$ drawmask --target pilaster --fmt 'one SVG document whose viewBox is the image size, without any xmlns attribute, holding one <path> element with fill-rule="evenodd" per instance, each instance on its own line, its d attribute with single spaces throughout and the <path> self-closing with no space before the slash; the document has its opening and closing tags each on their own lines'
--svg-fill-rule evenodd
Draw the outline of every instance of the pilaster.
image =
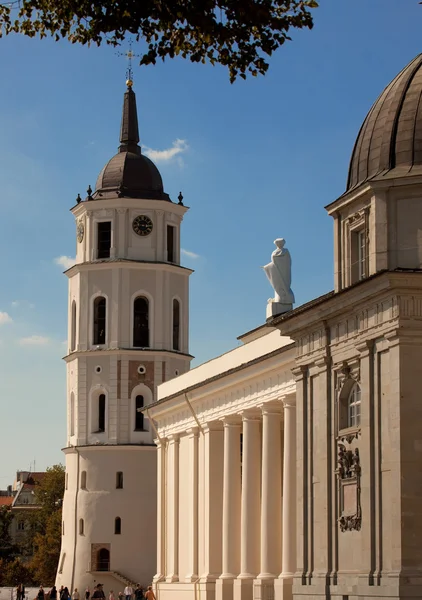
<svg viewBox="0 0 422 600">
<path fill-rule="evenodd" d="M 188 547 L 188 573 L 185 579 L 186 582 L 195 582 L 198 578 L 198 487 L 198 471 L 199 429 L 196 427 L 188 430 L 189 450 L 189 504 L 188 509 L 189 521 L 188 536 L 189 540 Z"/>
<path fill-rule="evenodd" d="M 168 499 L 168 507 L 167 514 L 168 518 L 167 525 L 168 553 L 166 582 L 174 582 L 179 581 L 179 520 L 179 446 L 180 440 L 177 435 L 171 435 L 168 439 L 168 468 L 167 475 L 169 476 Z"/>
</svg>

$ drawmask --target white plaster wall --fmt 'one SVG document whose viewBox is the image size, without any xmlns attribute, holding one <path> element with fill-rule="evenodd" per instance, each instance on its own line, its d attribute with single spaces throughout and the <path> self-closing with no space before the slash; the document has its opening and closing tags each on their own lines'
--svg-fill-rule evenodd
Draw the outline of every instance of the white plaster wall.
<svg viewBox="0 0 422 600">
<path fill-rule="evenodd" d="M 155 572 L 156 548 L 156 449 L 152 447 L 118 447 L 109 448 L 80 448 L 79 469 L 78 456 L 75 450 L 66 453 L 66 470 L 68 474 L 68 488 L 65 492 L 63 508 L 64 533 L 61 554 L 66 553 L 66 557 L 63 572 L 58 574 L 56 584 L 82 588 L 92 584 L 91 544 L 110 544 L 110 570 L 118 572 L 135 582 L 146 584 L 151 581 Z M 120 470 L 124 475 L 124 489 L 116 489 L 116 474 Z M 114 535 L 114 525 L 116 516 L 122 519 L 122 535 Z M 80 489 L 81 471 L 86 471 L 87 477 L 86 490 Z M 84 535 L 79 535 L 79 521 L 84 518 Z M 75 561 L 74 570 L 72 562 L 73 556 Z"/>
</svg>

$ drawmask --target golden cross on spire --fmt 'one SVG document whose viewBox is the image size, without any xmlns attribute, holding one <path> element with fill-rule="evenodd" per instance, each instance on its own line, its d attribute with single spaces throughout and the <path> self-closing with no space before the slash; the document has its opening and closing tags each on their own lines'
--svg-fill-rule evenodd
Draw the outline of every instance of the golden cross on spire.
<svg viewBox="0 0 422 600">
<path fill-rule="evenodd" d="M 126 84 L 129 89 L 133 86 L 133 77 L 132 60 L 135 56 L 139 56 L 132 51 L 132 41 L 130 40 L 128 45 L 130 46 L 126 52 L 117 52 L 118 57 L 119 56 L 125 56 L 128 61 L 128 65 L 126 71 Z"/>
</svg>

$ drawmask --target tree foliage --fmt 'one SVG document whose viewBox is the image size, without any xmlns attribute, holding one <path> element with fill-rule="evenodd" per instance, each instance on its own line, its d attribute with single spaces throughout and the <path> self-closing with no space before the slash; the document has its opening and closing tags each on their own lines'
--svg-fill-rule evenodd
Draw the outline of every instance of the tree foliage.
<svg viewBox="0 0 422 600">
<path fill-rule="evenodd" d="M 27 543 L 31 545 L 33 552 L 33 556 L 30 565 L 34 578 L 45 585 L 53 585 L 60 556 L 61 538 L 62 506 L 65 484 L 65 468 L 61 465 L 55 465 L 48 468 L 44 477 L 34 490 L 36 504 L 40 507 L 30 515 L 31 533 Z"/>
<path fill-rule="evenodd" d="M 231 83 L 239 76 L 264 74 L 268 68 L 267 58 L 288 40 L 290 29 L 313 28 L 313 21 L 311 11 L 319 5 L 317 0 L 107 0 L 98 3 L 88 0 L 19 0 L 0 5 L 0 36 L 16 32 L 32 37 L 52 36 L 56 41 L 65 37 L 73 43 L 101 45 L 104 41 L 114 46 L 120 45 L 127 35 L 134 36 L 139 45 L 136 50 L 140 57 L 140 65 L 155 64 L 158 59 L 172 58 L 177 55 L 195 62 L 218 64 L 228 67 Z"/>
<path fill-rule="evenodd" d="M 45 585 L 53 585 L 55 580 L 60 555 L 61 545 L 61 529 L 62 517 L 61 510 L 57 510 L 49 516 L 44 534 L 36 533 L 34 539 L 34 554 L 31 563 L 31 570 L 34 578 Z"/>
<path fill-rule="evenodd" d="M 10 526 L 13 519 L 13 515 L 10 506 L 2 506 L 0 509 L 0 559 L 6 562 L 11 560 L 15 557 L 18 552 L 17 548 L 13 543 L 10 534 Z"/>
<path fill-rule="evenodd" d="M 0 586 L 16 586 L 22 582 L 25 586 L 34 585 L 34 579 L 32 569 L 19 558 L 16 558 L 12 561 L 7 562 L 0 558 Z"/>
</svg>

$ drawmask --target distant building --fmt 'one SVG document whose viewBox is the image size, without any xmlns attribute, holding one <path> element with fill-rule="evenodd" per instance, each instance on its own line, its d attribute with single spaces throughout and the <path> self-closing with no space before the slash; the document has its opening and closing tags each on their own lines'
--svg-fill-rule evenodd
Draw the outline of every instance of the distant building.
<svg viewBox="0 0 422 600">
<path fill-rule="evenodd" d="M 36 486 L 40 484 L 45 475 L 45 472 L 40 472 L 18 471 L 13 485 L 9 485 L 6 490 L 0 490 L 0 508 L 6 506 L 12 509 L 13 519 L 10 528 L 10 534 L 13 543 L 19 546 L 23 546 L 30 529 L 29 514 L 40 507 L 36 501 L 35 490 Z"/>
</svg>

